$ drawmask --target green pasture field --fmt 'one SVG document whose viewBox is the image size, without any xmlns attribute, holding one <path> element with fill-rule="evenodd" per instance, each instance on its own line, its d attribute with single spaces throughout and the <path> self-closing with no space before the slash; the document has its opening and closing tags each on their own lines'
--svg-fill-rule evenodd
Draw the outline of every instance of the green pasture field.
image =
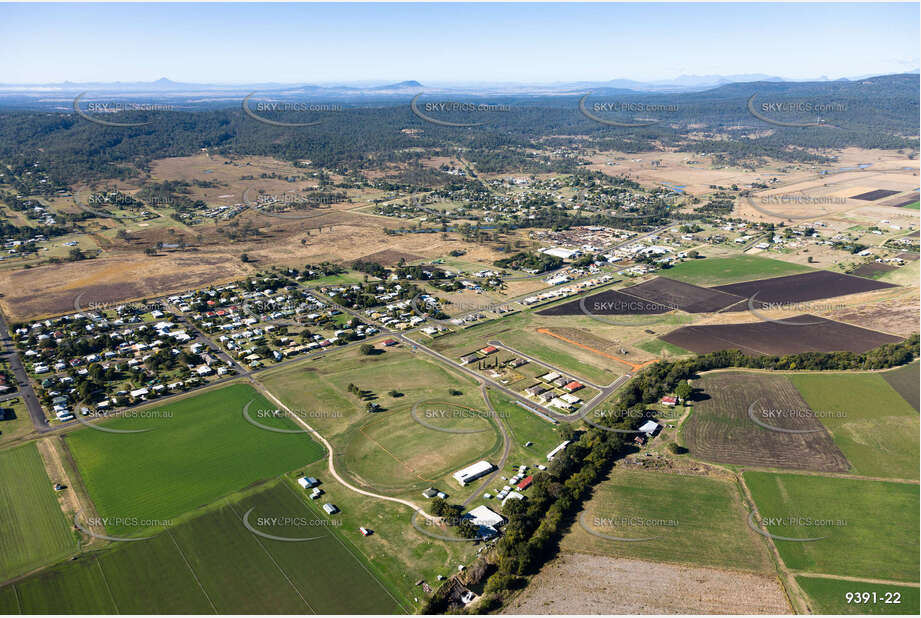
<svg viewBox="0 0 921 618">
<path fill-rule="evenodd" d="M 761 519 L 784 518 L 779 524 L 766 526 L 770 534 L 801 539 L 816 538 L 821 540 L 804 542 L 781 540 L 773 541 L 789 570 L 863 578 L 918 582 L 919 523 L 918 518 L 919 488 L 916 484 L 863 480 L 800 474 L 777 474 L 765 472 L 745 471 L 743 477 L 755 501 Z"/>
<path fill-rule="evenodd" d="M 0 590 L 0 608 L 17 613 L 316 613 L 332 614 L 405 613 L 405 607 L 379 578 L 374 567 L 356 553 L 348 532 L 330 524 L 338 523 L 310 505 L 285 482 L 276 482 L 271 488 L 234 500 L 226 500 L 207 512 L 142 542 L 124 543 L 64 563 Z M 308 541 L 284 541 L 257 536 L 244 526 L 242 518 L 252 508 L 248 521 L 255 530 L 274 536 Z"/>
<path fill-rule="evenodd" d="M 51 482 L 48 478 L 40 455 L 35 444 L 31 443 L 0 452 L 0 549 L 0 582 L 74 553 L 78 550 L 77 540 L 55 496 Z"/>
<path fill-rule="evenodd" d="M 258 481 L 275 477 L 322 456 L 324 450 L 304 433 L 280 433 L 258 428 L 243 418 L 243 408 L 250 401 L 249 415 L 265 425 L 288 429 L 297 428 L 292 420 L 285 418 L 259 418 L 259 410 L 270 411 L 276 408 L 249 385 L 237 384 L 181 399 L 163 403 L 147 409 L 158 412 L 158 417 L 118 418 L 104 423 L 102 427 L 116 429 L 151 429 L 143 433 L 117 434 L 86 428 L 68 434 L 66 438 L 88 491 L 101 518 L 109 518 L 105 528 L 114 536 L 142 535 L 172 519 Z M 125 521 L 137 517 L 141 522 Z"/>
<path fill-rule="evenodd" d="M 919 611 L 919 587 L 913 587 L 823 578 L 799 575 L 796 579 L 798 585 L 810 596 L 812 613 L 829 615 L 840 614 L 894 614 L 917 615 Z M 855 593 L 877 593 L 876 603 L 849 603 L 846 596 L 848 592 Z M 885 599 L 898 602 L 884 603 Z"/>
<path fill-rule="evenodd" d="M 919 414 L 880 374 L 795 374 L 788 377 L 832 435 L 833 439 L 852 465 L 854 475 L 910 479 L 919 479 L 918 464 L 921 453 L 919 449 Z"/>
<path fill-rule="evenodd" d="M 813 271 L 813 268 L 789 262 L 753 255 L 740 254 L 732 257 L 699 259 L 686 261 L 659 273 L 662 276 L 692 284 L 706 286 L 722 285 L 758 279 L 783 276 Z"/>
<path fill-rule="evenodd" d="M 746 525 L 746 514 L 737 485 L 728 479 L 655 472 L 625 470 L 620 464 L 612 472 L 609 479 L 595 487 L 594 494 L 562 543 L 566 550 L 629 558 L 767 573 L 773 569 L 764 540 Z M 621 539 L 651 539 L 639 541 L 610 540 L 590 534 L 586 529 Z"/>
</svg>

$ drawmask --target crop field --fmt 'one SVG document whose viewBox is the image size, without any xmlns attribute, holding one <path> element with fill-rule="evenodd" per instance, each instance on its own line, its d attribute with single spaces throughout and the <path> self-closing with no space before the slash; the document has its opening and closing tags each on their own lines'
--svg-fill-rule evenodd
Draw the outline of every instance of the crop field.
<svg viewBox="0 0 921 618">
<path fill-rule="evenodd" d="M 766 546 L 762 538 L 746 526 L 746 515 L 737 486 L 731 479 L 644 471 L 631 471 L 617 466 L 609 478 L 595 488 L 593 496 L 562 543 L 564 550 L 699 566 L 718 567 L 765 573 L 771 569 Z M 604 536 L 622 539 L 650 539 L 629 541 L 609 539 Z"/>
<path fill-rule="evenodd" d="M 921 364 L 915 362 L 892 371 L 883 372 L 882 376 L 905 400 L 909 402 L 917 412 L 919 409 L 919 399 L 921 399 L 921 382 L 919 382 L 919 368 Z"/>
<path fill-rule="evenodd" d="M 725 258 L 709 258 L 685 261 L 667 270 L 668 278 L 697 285 L 710 286 L 721 285 L 760 278 L 776 277 L 812 271 L 810 267 L 784 261 L 752 255 L 738 255 Z"/>
<path fill-rule="evenodd" d="M 917 411 L 898 394 L 883 377 L 887 374 L 795 374 L 788 377 L 811 409 L 820 412 L 819 418 L 853 467 L 852 472 L 858 475 L 889 478 L 918 479 L 919 445 L 919 417 Z M 917 379 L 917 364 L 914 375 Z"/>
<path fill-rule="evenodd" d="M 169 520 L 255 482 L 272 478 L 322 456 L 323 449 L 304 433 L 278 433 L 259 428 L 244 418 L 242 409 L 251 401 L 250 416 L 255 418 L 258 410 L 271 410 L 275 408 L 249 385 L 237 384 L 149 408 L 160 413 L 158 417 L 119 418 L 103 423 L 105 428 L 123 430 L 150 429 L 142 433 L 118 434 L 86 428 L 71 433 L 66 438 L 87 488 L 100 516 L 115 521 L 105 525 L 110 534 L 117 536 L 139 535 L 145 526 L 115 520 L 139 519 L 157 521 Z M 259 419 L 262 424 L 283 428 L 296 428 L 292 420 L 284 418 Z"/>
<path fill-rule="evenodd" d="M 811 599 L 811 614 L 892 614 L 917 615 L 919 611 L 919 587 L 914 587 L 803 576 L 798 576 L 795 581 Z M 868 603 L 849 603 L 846 596 L 848 592 L 856 594 L 863 593 L 877 594 L 877 601 Z M 894 601 L 888 603 L 884 600 Z"/>
<path fill-rule="evenodd" d="M 778 518 L 780 522 L 766 526 L 770 534 L 799 539 L 820 539 L 804 542 L 780 540 L 774 542 L 787 568 L 794 571 L 908 582 L 918 582 L 919 524 L 917 513 L 920 488 L 915 484 L 863 480 L 796 474 L 777 474 L 746 470 L 743 477 L 755 501 L 757 512 L 762 521 Z"/>
<path fill-rule="evenodd" d="M 21 613 L 193 613 L 399 613 L 405 611 L 367 562 L 359 556 L 337 524 L 296 494 L 287 483 L 276 483 L 273 487 L 242 498 L 239 502 L 227 500 L 212 510 L 148 540 L 121 544 L 104 551 L 89 553 L 0 590 L 0 599 L 9 598 L 11 589 L 21 604 Z M 313 539 L 293 542 L 263 538 L 247 530 L 241 518 L 252 508 L 248 523 L 259 532 L 283 538 Z M 0 601 L 12 609 L 9 601 Z"/>
<path fill-rule="evenodd" d="M 762 321 L 747 323 L 689 326 L 680 328 L 660 337 L 664 341 L 699 354 L 722 350 L 737 349 L 750 356 L 791 354 L 805 352 L 825 352 L 846 351 L 861 353 L 886 343 L 898 343 L 901 338 L 848 324 L 829 320 L 808 314 L 804 314 L 777 321 Z"/>
<path fill-rule="evenodd" d="M 4 580 L 56 560 L 61 559 L 77 551 L 76 538 L 54 494 L 51 482 L 46 474 L 43 462 L 34 443 L 0 452 L 0 549 L 0 582 Z"/>
<path fill-rule="evenodd" d="M 852 275 L 820 270 L 811 272 L 720 286 L 715 289 L 746 298 L 756 297 L 760 303 L 796 303 L 847 295 L 894 287 L 893 284 Z"/>
<path fill-rule="evenodd" d="M 809 413 L 807 404 L 785 376 L 750 373 L 717 372 L 706 375 L 694 385 L 703 390 L 705 399 L 696 403 L 692 415 L 682 424 L 681 435 L 684 444 L 695 458 L 718 463 L 773 468 L 787 468 L 834 472 L 848 472 L 848 461 L 819 420 Z M 753 420 L 750 413 L 760 422 L 787 431 L 777 431 L 763 427 Z"/>
</svg>

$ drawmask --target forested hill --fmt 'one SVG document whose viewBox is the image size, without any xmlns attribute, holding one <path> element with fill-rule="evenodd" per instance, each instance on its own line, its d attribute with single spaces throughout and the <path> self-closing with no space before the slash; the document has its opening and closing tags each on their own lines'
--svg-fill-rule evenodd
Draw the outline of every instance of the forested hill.
<svg viewBox="0 0 921 618">
<path fill-rule="evenodd" d="M 585 117 L 578 108 L 582 93 L 563 96 L 484 98 L 459 97 L 455 100 L 506 106 L 506 110 L 489 113 L 426 113 L 441 120 L 483 123 L 474 127 L 447 127 L 427 122 L 413 113 L 408 102 L 378 107 L 350 107 L 346 101 L 337 111 L 260 111 L 262 117 L 281 122 L 321 121 L 314 126 L 292 128 L 263 123 L 245 114 L 240 105 L 197 111 L 134 111 L 92 115 L 110 122 L 149 122 L 139 127 L 102 126 L 71 113 L 25 110 L 0 112 L 0 161 L 18 168 L 36 164 L 62 183 L 132 174 L 155 158 L 193 154 L 206 147 L 214 154 L 267 155 L 287 160 L 311 159 L 315 164 L 336 169 L 374 167 L 382 161 L 404 161 L 420 157 L 419 147 L 434 152 L 462 147 L 487 171 L 549 169 L 523 148 L 596 146 L 628 152 L 648 151 L 663 145 L 687 151 L 721 154 L 727 162 L 752 162 L 768 156 L 784 160 L 828 162 L 819 150 L 848 147 L 918 149 L 919 79 L 918 74 L 873 77 L 861 81 L 736 83 L 697 93 L 653 94 L 595 91 L 584 103 L 595 116 L 625 121 L 648 117 L 660 121 L 652 126 L 627 128 L 610 126 Z M 766 122 L 750 113 L 747 102 L 755 94 L 758 110 L 762 104 L 827 105 L 828 111 L 781 112 L 767 111 L 764 115 L 786 121 L 811 122 L 821 118 L 822 126 L 788 127 Z M 608 113 L 604 104 L 657 106 L 653 111 Z M 418 103 L 423 110 L 425 101 L 445 101 L 449 98 L 424 96 Z M 556 170 L 577 164 L 554 162 Z"/>
</svg>

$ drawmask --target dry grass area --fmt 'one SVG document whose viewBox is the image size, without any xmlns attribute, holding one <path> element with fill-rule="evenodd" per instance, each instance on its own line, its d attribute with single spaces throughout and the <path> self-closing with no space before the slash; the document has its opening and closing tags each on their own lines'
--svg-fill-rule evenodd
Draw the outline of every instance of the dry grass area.
<svg viewBox="0 0 921 618">
<path fill-rule="evenodd" d="M 0 272 L 0 293 L 4 294 L 0 302 L 6 315 L 13 320 L 73 312 L 77 303 L 83 307 L 132 299 L 149 298 L 214 282 L 231 280 L 252 272 L 252 268 L 226 254 L 214 253 L 166 254 L 158 257 L 127 255 L 51 265 L 16 271 Z"/>
<path fill-rule="evenodd" d="M 542 569 L 525 590 L 505 608 L 504 613 L 511 614 L 786 614 L 793 613 L 777 578 L 733 571 L 679 566 L 667 564 L 573 553 L 564 553 Z"/>
<path fill-rule="evenodd" d="M 743 185 L 759 179 L 765 181 L 781 173 L 782 164 L 776 164 L 755 172 L 738 167 L 728 167 L 714 166 L 711 157 L 698 157 L 690 153 L 682 152 L 664 152 L 624 153 L 613 152 L 601 152 L 589 157 L 590 169 L 614 176 L 625 176 L 645 185 L 656 185 L 667 182 L 686 187 L 685 191 L 693 195 L 712 193 L 711 185 L 729 186 L 733 184 Z"/>
</svg>

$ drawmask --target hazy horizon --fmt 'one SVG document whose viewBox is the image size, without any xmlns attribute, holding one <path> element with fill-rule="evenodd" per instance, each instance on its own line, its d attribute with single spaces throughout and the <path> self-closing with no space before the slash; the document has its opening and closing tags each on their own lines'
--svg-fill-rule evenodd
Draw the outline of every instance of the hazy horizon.
<svg viewBox="0 0 921 618">
<path fill-rule="evenodd" d="M 258 83 L 335 85 L 382 84 L 413 80 L 426 84 L 545 84 L 622 79 L 644 82 L 669 82 L 685 76 L 767 75 L 793 81 L 846 78 L 912 72 L 921 66 L 917 25 L 920 16 L 918 3 L 858 4 L 382 4 L 6 4 L 0 5 L 0 52 L 8 60 L 0 70 L 0 84 L 150 82 L 163 78 L 184 83 L 232 85 Z"/>
</svg>

